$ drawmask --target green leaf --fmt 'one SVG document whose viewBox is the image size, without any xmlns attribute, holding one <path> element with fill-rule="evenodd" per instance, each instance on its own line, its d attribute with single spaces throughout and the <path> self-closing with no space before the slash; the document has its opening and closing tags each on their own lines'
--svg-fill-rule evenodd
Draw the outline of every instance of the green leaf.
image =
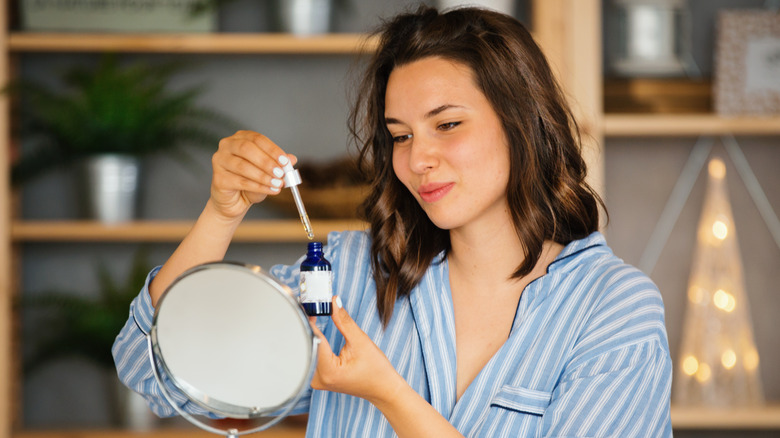
<svg viewBox="0 0 780 438">
<path fill-rule="evenodd" d="M 19 81 L 11 84 L 5 91 L 20 98 L 20 136 L 25 147 L 12 170 L 13 184 L 20 184 L 58 166 L 76 161 L 86 156 L 108 153 L 118 153 L 141 156 L 159 153 L 182 156 L 181 151 L 191 146 L 208 145 L 215 149 L 220 138 L 227 136 L 237 129 L 237 123 L 212 109 L 199 106 L 198 101 L 206 87 L 199 86 L 173 91 L 169 86 L 172 77 L 190 66 L 181 62 L 171 62 L 152 65 L 141 63 L 122 66 L 114 55 L 105 55 L 95 67 L 76 66 L 63 74 L 57 90 L 41 83 L 30 81 Z"/>
<path fill-rule="evenodd" d="M 72 355 L 85 357 L 100 365 L 110 368 L 113 364 L 111 349 L 115 338 L 128 319 L 130 303 L 139 293 L 151 268 L 146 249 L 141 249 L 135 255 L 128 275 L 124 282 L 118 282 L 103 263 L 98 264 L 96 273 L 100 290 L 97 296 L 84 297 L 76 294 L 72 291 L 50 291 L 31 297 L 26 296 L 19 302 L 20 306 L 36 312 L 36 322 L 40 319 L 41 323 L 36 325 L 36 329 L 26 334 L 33 351 L 25 360 L 25 367 L 28 372 L 51 361 Z"/>
</svg>

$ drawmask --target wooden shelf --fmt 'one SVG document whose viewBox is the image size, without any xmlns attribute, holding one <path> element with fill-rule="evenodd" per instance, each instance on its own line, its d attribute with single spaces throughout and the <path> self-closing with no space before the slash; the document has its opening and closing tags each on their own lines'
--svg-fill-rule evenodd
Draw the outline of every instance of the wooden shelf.
<svg viewBox="0 0 780 438">
<path fill-rule="evenodd" d="M 212 438 L 218 435 L 199 430 L 193 426 L 191 428 L 171 429 L 165 429 L 140 432 L 108 430 L 95 430 L 83 431 L 79 430 L 47 431 L 26 431 L 13 433 L 12 438 L 137 438 L 141 437 L 148 438 Z M 269 430 L 250 435 L 253 437 L 262 438 L 303 438 L 305 435 L 305 426 L 276 426 Z"/>
<path fill-rule="evenodd" d="M 711 135 L 780 135 L 780 116 L 754 117 L 739 117 L 731 118 L 723 117 L 712 114 L 607 114 L 603 118 L 603 131 L 605 136 L 610 137 L 661 136 L 688 136 Z"/>
<path fill-rule="evenodd" d="M 361 34 L 329 34 L 318 36 L 301 37 L 289 34 L 273 33 L 264 34 L 234 33 L 194 34 L 122 34 L 104 33 L 96 34 L 12 32 L 8 37 L 8 44 L 10 52 L 107 52 L 160 53 L 258 54 L 348 54 L 367 53 L 375 50 L 376 42 Z"/>
<path fill-rule="evenodd" d="M 180 242 L 193 225 L 193 221 L 147 221 L 113 225 L 106 225 L 91 221 L 16 221 L 11 224 L 11 237 L 14 242 Z M 233 242 L 304 242 L 308 240 L 299 220 L 263 220 L 247 221 L 238 227 L 234 236 Z M 366 225 L 357 220 L 312 220 L 312 226 L 318 239 L 324 239 L 329 231 L 364 230 Z"/>
<path fill-rule="evenodd" d="M 678 430 L 688 429 L 729 430 L 780 430 L 780 403 L 770 403 L 763 407 L 747 408 L 699 408 L 673 407 L 671 412 L 673 427 Z"/>
</svg>

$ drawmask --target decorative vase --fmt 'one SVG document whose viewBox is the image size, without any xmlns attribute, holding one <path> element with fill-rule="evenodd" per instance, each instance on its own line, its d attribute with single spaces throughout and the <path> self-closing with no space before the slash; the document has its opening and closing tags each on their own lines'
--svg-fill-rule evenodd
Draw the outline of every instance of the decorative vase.
<svg viewBox="0 0 780 438">
<path fill-rule="evenodd" d="M 514 15 L 515 9 L 514 0 L 438 0 L 438 8 L 441 10 L 445 10 L 465 6 L 474 6 L 489 9 L 509 15 Z"/>
<path fill-rule="evenodd" d="M 635 77 L 644 77 L 685 76 L 687 70 L 691 68 L 688 64 L 691 57 L 691 35 L 689 11 L 686 0 L 611 0 L 607 22 L 608 62 L 611 72 L 620 76 Z"/>
<path fill-rule="evenodd" d="M 97 220 L 104 223 L 117 223 L 135 220 L 137 213 L 138 195 L 139 189 L 140 159 L 134 156 L 115 154 L 105 154 L 86 158 L 81 164 L 80 174 L 81 180 L 82 210 L 86 218 Z"/>
<path fill-rule="evenodd" d="M 331 7 L 331 0 L 280 0 L 278 6 L 283 31 L 302 36 L 313 35 L 327 33 L 330 29 Z"/>
</svg>

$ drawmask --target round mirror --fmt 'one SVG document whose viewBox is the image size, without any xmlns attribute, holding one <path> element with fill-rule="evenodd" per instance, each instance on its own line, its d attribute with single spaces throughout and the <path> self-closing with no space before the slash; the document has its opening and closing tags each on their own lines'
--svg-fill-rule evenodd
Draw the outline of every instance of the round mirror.
<svg viewBox="0 0 780 438">
<path fill-rule="evenodd" d="M 272 420 L 253 430 L 240 433 L 250 433 L 270 427 L 285 416 L 308 386 L 315 368 L 317 340 L 303 311 L 289 289 L 257 266 L 221 262 L 202 265 L 185 272 L 166 290 L 158 303 L 149 337 L 150 352 L 155 373 L 160 381 L 160 366 L 174 385 L 194 403 L 219 416 L 244 419 L 274 416 Z M 236 430 L 225 431 L 214 429 L 182 411 L 175 403 L 171 403 L 184 417 L 200 427 L 213 432 L 235 436 L 239 434 Z M 170 398 L 161 382 L 164 395 Z"/>
</svg>

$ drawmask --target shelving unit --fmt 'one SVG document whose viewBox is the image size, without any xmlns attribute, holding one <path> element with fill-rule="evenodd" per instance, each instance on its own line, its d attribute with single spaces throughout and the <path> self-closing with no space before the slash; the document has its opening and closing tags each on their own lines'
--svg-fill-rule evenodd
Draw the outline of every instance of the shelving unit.
<svg viewBox="0 0 780 438">
<path fill-rule="evenodd" d="M 724 118 L 709 114 L 662 115 L 646 114 L 604 114 L 602 107 L 601 36 L 601 0 L 533 0 L 534 32 L 559 74 L 562 83 L 574 100 L 577 114 L 584 128 L 595 143 L 602 144 L 605 137 L 734 135 L 780 135 L 780 117 L 756 117 Z M 54 431 L 44 432 L 16 431 L 12 429 L 13 395 L 13 344 L 11 299 L 13 295 L 12 246 L 27 242 L 178 242 L 193 224 L 188 221 L 151 221 L 109 226 L 84 221 L 35 221 L 13 220 L 9 182 L 9 156 L 8 152 L 0 155 L 0 309 L 0 438 L 125 438 L 140 436 L 136 433 L 117 431 Z M 337 34 L 303 38 L 280 34 L 143 34 L 42 34 L 19 32 L 0 32 L 0 82 L 5 84 L 10 77 L 10 61 L 14 55 L 26 53 L 90 52 L 235 54 L 270 54 L 325 55 L 367 53 L 374 49 L 376 42 L 357 34 Z M 673 407 L 672 416 L 675 429 L 780 429 L 780 405 L 770 405 L 763 408 L 719 411 Z M 245 242 L 301 242 L 306 240 L 297 220 L 247 222 L 238 229 L 235 240 Z M 10 142 L 10 111 L 7 98 L 0 96 L 0 138 L 7 152 Z M 357 221 L 320 221 L 313 224 L 319 232 L 348 229 L 362 229 L 365 225 Z M 587 158 L 594 177 L 593 186 L 603 189 L 603 156 L 592 152 Z M 169 438 L 211 436 L 192 429 L 183 431 L 163 430 L 142 435 L 157 438 Z M 257 436 L 283 438 L 303 436 L 301 428 L 291 427 L 262 433 Z M 0 2 L 0 21 L 7 23 L 8 1 Z"/>
<path fill-rule="evenodd" d="M 603 122 L 603 134 L 608 137 L 666 136 L 678 136 L 721 135 L 780 135 L 780 117 L 743 117 L 727 118 L 711 114 L 605 114 Z"/>
<path fill-rule="evenodd" d="M 13 53 L 38 52 L 89 52 L 176 53 L 221 54 L 338 54 L 369 53 L 376 47 L 376 42 L 358 34 L 332 34 L 317 36 L 302 37 L 284 34 L 71 34 L 12 32 L 8 36 L 8 50 Z"/>
<path fill-rule="evenodd" d="M 697 408 L 677 407 L 673 406 L 671 414 L 673 426 L 676 430 L 774 430 L 780 429 L 780 404 L 769 404 L 765 406 L 750 408 Z"/>
<path fill-rule="evenodd" d="M 11 239 L 15 242 L 170 242 L 178 243 L 183 239 L 194 223 L 190 221 L 147 221 L 113 225 L 109 226 L 90 221 L 16 221 L 11 224 Z M 263 220 L 243 222 L 238 228 L 234 236 L 235 242 L 271 242 L 278 243 L 307 242 L 307 237 L 301 230 L 303 225 L 297 220 Z M 364 224 L 356 220 L 312 220 L 312 226 L 320 235 L 324 236 L 333 231 L 366 229 Z"/>
</svg>

